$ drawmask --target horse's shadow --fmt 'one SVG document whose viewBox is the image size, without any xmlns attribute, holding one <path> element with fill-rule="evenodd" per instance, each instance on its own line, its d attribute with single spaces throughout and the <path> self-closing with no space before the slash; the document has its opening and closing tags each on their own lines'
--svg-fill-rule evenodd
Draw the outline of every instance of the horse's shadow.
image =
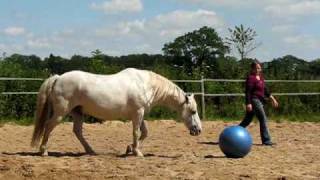
<svg viewBox="0 0 320 180">
<path fill-rule="evenodd" d="M 79 152 L 75 153 L 71 152 L 48 152 L 48 156 L 51 157 L 78 157 L 88 155 L 90 155 L 84 152 Z M 7 152 L 3 152 L 1 153 L 5 155 L 9 155 L 16 156 L 14 155 L 23 156 L 42 156 L 40 152 L 15 152 L 11 153 Z"/>
<path fill-rule="evenodd" d="M 89 156 L 108 155 L 113 156 L 119 158 L 136 157 L 131 153 L 132 154 L 128 154 L 108 153 L 90 154 L 83 152 L 76 152 L 78 153 L 70 152 L 48 152 L 48 157 L 74 157 Z M 5 155 L 18 156 L 37 156 L 41 157 L 41 153 L 39 152 L 3 152 L 1 153 Z M 183 155 L 175 155 L 171 156 L 167 155 L 157 155 L 150 153 L 144 154 L 145 159 L 146 158 L 152 157 L 167 158 L 172 159 L 176 159 L 182 156 Z"/>
<path fill-rule="evenodd" d="M 182 157 L 182 155 L 171 155 L 173 156 L 169 155 L 158 155 L 151 153 L 146 153 L 148 154 L 144 154 L 144 158 L 155 157 L 161 158 L 176 159 Z M 116 157 L 120 158 L 135 157 L 132 153 L 130 154 L 129 154 L 123 153 L 125 154 L 116 155 Z"/>
<path fill-rule="evenodd" d="M 113 153 L 106 153 L 90 154 L 83 152 L 48 152 L 48 156 L 51 157 L 72 157 L 91 156 L 106 155 L 113 156 L 119 158 L 124 158 L 135 157 L 132 153 L 128 154 L 124 153 L 125 154 Z M 177 159 L 183 156 L 182 154 L 172 155 L 158 155 L 151 153 L 146 153 L 145 155 L 144 153 L 144 158 L 156 157 L 157 158 L 176 159 Z M 6 155 L 10 155 L 14 156 L 18 155 L 19 156 L 41 156 L 41 153 L 39 152 L 2 152 L 2 154 Z M 204 142 L 198 142 L 198 144 L 207 145 L 219 145 L 219 142 L 206 142 L 202 141 Z M 226 158 L 226 156 L 206 155 L 204 157 L 205 159 L 212 158 Z"/>
</svg>

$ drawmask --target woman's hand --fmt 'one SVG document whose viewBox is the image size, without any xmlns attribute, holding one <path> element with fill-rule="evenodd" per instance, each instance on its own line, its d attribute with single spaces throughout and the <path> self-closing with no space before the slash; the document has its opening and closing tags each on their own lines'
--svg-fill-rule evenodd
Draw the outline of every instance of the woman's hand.
<svg viewBox="0 0 320 180">
<path fill-rule="evenodd" d="M 252 104 L 247 104 L 246 106 L 246 110 L 247 112 L 251 112 L 252 110 Z"/>
<path fill-rule="evenodd" d="M 278 108 L 279 105 L 276 99 L 272 96 L 270 96 L 272 105 L 274 108 Z"/>
</svg>

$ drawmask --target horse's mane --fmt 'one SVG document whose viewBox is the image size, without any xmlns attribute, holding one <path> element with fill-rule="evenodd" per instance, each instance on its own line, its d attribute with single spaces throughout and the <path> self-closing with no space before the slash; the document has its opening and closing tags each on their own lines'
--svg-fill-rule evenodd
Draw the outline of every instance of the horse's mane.
<svg viewBox="0 0 320 180">
<path fill-rule="evenodd" d="M 150 75 L 151 85 L 155 93 L 154 96 L 155 96 L 155 100 L 173 101 L 177 102 L 181 104 L 185 101 L 185 92 L 178 86 L 168 79 L 158 74 L 151 71 L 150 70 Z"/>
</svg>

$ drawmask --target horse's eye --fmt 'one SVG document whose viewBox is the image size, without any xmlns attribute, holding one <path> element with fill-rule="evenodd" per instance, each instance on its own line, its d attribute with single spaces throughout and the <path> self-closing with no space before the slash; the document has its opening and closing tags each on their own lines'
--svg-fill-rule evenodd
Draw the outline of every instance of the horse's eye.
<svg viewBox="0 0 320 180">
<path fill-rule="evenodd" d="M 192 114 L 196 114 L 196 111 L 191 111 Z"/>
</svg>

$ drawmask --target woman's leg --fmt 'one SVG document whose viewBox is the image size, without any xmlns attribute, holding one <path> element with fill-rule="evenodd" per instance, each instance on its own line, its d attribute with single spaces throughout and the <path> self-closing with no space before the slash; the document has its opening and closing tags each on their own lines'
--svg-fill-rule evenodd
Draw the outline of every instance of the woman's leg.
<svg viewBox="0 0 320 180">
<path fill-rule="evenodd" d="M 260 127 L 260 132 L 262 143 L 268 145 L 272 145 L 271 140 L 268 129 L 267 124 L 267 117 L 264 110 L 262 102 L 258 99 L 253 99 L 253 104 L 254 108 L 253 108 L 257 117 L 259 121 Z"/>
<path fill-rule="evenodd" d="M 243 127 L 244 127 L 244 128 L 248 126 L 252 121 L 254 115 L 254 111 L 253 110 L 250 112 L 246 111 L 245 117 L 244 118 L 240 124 L 238 125 Z"/>
</svg>

